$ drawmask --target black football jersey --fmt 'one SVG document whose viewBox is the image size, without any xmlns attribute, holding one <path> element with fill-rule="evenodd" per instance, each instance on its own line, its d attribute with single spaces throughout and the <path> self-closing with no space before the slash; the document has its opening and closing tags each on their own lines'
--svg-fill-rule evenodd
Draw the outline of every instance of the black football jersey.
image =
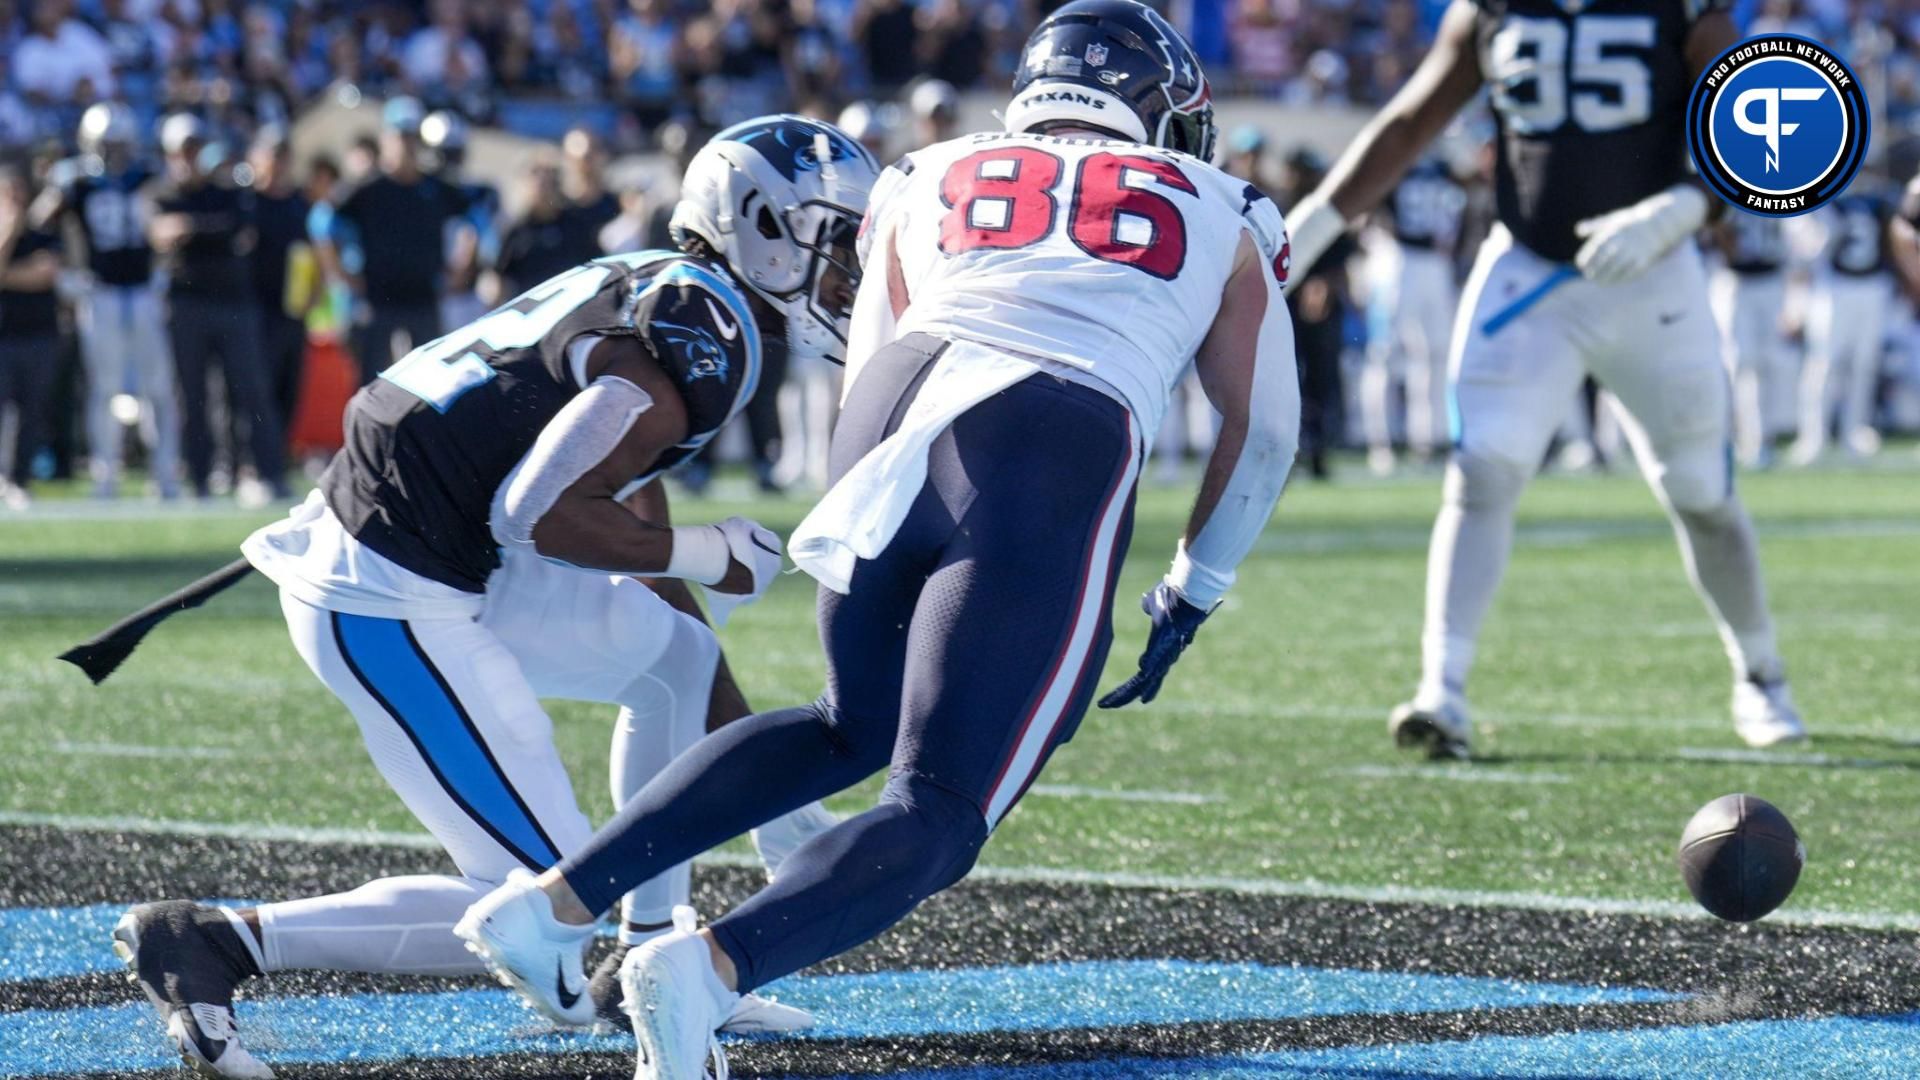
<svg viewBox="0 0 1920 1080">
<path fill-rule="evenodd" d="M 1887 223 L 1892 209 L 1881 199 L 1872 195 L 1847 194 L 1835 200 L 1826 212 L 1827 240 L 1824 252 L 1834 273 L 1848 276 L 1865 277 L 1880 274 L 1888 268 L 1885 239 Z"/>
<path fill-rule="evenodd" d="M 137 162 L 116 173 L 107 173 L 96 156 L 65 160 L 55 165 L 48 179 L 61 190 L 64 207 L 79 227 L 91 273 L 98 283 L 115 286 L 142 285 L 152 278 L 154 255 L 147 235 L 150 207 L 141 190 L 157 174 Z"/>
<path fill-rule="evenodd" d="M 582 389 L 566 353 L 569 343 L 583 335 L 628 335 L 642 339 L 678 385 L 688 413 L 689 438 L 658 459 L 640 483 L 698 451 L 754 392 L 761 372 L 761 336 L 740 289 L 723 269 L 670 252 L 651 251 L 599 259 L 558 275 L 467 326 L 413 350 L 354 396 L 346 411 L 345 445 L 320 481 L 329 505 L 348 531 L 368 547 L 417 574 L 471 592 L 480 592 L 500 559 L 488 524 L 495 493 L 555 415 Z"/>
<path fill-rule="evenodd" d="M 1451 246 L 1457 234 L 1466 199 L 1464 191 L 1440 161 L 1428 160 L 1413 166 L 1395 189 L 1389 203 L 1392 231 L 1396 241 L 1404 247 L 1423 249 L 1446 248 Z"/>
<path fill-rule="evenodd" d="M 1477 0 L 1476 44 L 1497 125 L 1496 197 L 1499 217 L 1519 242 L 1546 258 L 1570 262 L 1580 246 L 1573 227 L 1579 221 L 1627 206 L 1683 180 L 1690 172 L 1685 132 L 1685 106 L 1692 87 L 1684 56 L 1684 44 L 1694 23 L 1705 13 L 1730 7 L 1730 0 Z"/>
</svg>

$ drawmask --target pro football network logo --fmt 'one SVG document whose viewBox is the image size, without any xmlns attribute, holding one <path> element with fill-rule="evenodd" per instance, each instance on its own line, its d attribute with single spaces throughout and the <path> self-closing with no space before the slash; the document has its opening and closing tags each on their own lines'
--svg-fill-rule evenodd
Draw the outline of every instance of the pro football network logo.
<svg viewBox="0 0 1920 1080">
<path fill-rule="evenodd" d="M 1756 214 L 1785 217 L 1808 213 L 1841 194 L 1857 172 L 1869 145 L 1869 113 L 1863 90 L 1852 69 L 1822 43 L 1798 35 L 1775 33 L 1748 38 L 1729 49 L 1703 71 L 1691 94 L 1687 117 L 1690 152 L 1700 176 L 1729 204 Z"/>
</svg>

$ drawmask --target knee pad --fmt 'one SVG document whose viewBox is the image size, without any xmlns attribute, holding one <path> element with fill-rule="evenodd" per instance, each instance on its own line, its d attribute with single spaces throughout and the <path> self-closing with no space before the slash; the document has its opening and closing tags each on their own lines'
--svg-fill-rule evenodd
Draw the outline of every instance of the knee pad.
<svg viewBox="0 0 1920 1080">
<path fill-rule="evenodd" d="M 881 804 L 896 806 L 912 822 L 922 875 L 917 885 L 922 895 L 931 895 L 961 880 L 971 870 L 989 834 L 985 819 L 976 801 L 913 772 L 900 771 L 891 776 L 881 796 Z"/>
<path fill-rule="evenodd" d="M 1499 455 L 1463 448 L 1453 454 L 1444 487 L 1444 496 L 1447 501 L 1469 509 L 1499 509 L 1515 505 L 1530 475 L 1530 468 Z"/>
</svg>

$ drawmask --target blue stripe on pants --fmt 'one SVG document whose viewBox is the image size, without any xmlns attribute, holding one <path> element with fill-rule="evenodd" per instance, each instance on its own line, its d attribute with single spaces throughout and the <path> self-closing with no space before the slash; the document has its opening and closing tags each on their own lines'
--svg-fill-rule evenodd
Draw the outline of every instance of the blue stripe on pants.
<svg viewBox="0 0 1920 1080">
<path fill-rule="evenodd" d="M 450 798 L 508 851 L 531 869 L 542 870 L 559 860 L 558 851 L 505 774 L 462 704 L 418 643 L 406 621 L 330 613 L 339 650 L 357 679 L 404 731 Z"/>
</svg>

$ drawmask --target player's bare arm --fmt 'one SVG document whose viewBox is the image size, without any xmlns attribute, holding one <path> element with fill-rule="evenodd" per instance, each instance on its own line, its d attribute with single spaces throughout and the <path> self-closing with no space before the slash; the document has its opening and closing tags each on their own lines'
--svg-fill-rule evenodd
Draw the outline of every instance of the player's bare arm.
<svg viewBox="0 0 1920 1080">
<path fill-rule="evenodd" d="M 752 710 L 731 673 L 730 667 L 723 652 L 719 659 L 709 700 L 707 730 L 712 731 L 750 714 Z M 670 502 L 664 481 L 657 476 L 623 500 L 628 509 L 643 521 L 662 526 L 671 526 Z M 708 620 L 685 580 L 665 577 L 645 577 L 640 579 L 672 608 L 704 623 Z"/>
<path fill-rule="evenodd" d="M 1142 601 L 1154 625 L 1137 674 L 1100 700 L 1101 708 L 1115 708 L 1133 701 L 1152 702 L 1174 662 L 1235 580 L 1236 569 L 1253 547 L 1282 492 L 1298 446 L 1299 401 L 1291 318 L 1262 247 L 1251 230 L 1243 232 L 1215 319 L 1195 354 L 1194 367 L 1209 400 L 1223 418 L 1200 490 L 1168 575 Z M 1274 217 L 1272 247 L 1278 247 L 1278 217 Z M 1259 208 L 1273 214 L 1270 203 Z"/>
<path fill-rule="evenodd" d="M 750 586 L 748 572 L 727 554 L 724 540 L 689 530 L 679 535 L 670 527 L 644 521 L 615 499 L 633 478 L 644 474 L 661 455 L 685 437 L 688 419 L 678 391 L 638 339 L 608 338 L 597 345 L 586 364 L 588 387 L 546 427 L 506 496 L 510 529 L 531 522 L 529 537 L 539 554 L 585 568 L 637 574 L 670 573 L 742 593 Z"/>
<path fill-rule="evenodd" d="M 1404 86 L 1350 144 L 1320 186 L 1289 213 L 1293 264 L 1292 286 L 1304 278 L 1306 272 L 1356 217 L 1378 206 L 1458 112 L 1478 91 L 1484 81 L 1474 45 L 1475 8 L 1469 0 L 1456 0 L 1446 11 L 1432 48 Z"/>
</svg>

